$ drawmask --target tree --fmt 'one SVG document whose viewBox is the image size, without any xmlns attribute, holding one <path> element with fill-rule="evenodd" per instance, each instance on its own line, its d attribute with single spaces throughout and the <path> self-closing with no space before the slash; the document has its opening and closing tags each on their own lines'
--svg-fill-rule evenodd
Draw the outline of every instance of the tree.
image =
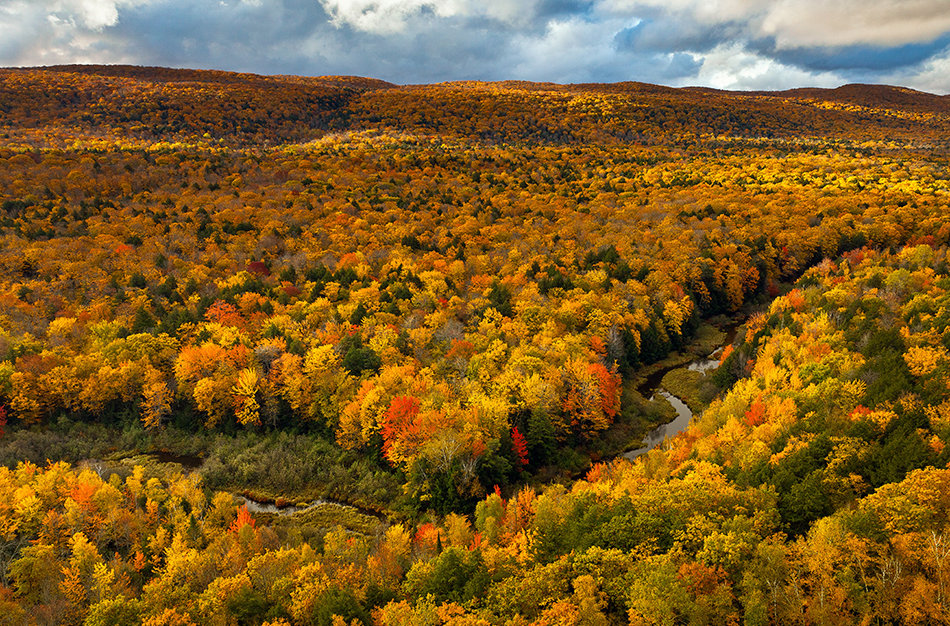
<svg viewBox="0 0 950 626">
<path fill-rule="evenodd" d="M 512 449 L 516 456 L 516 460 L 520 469 L 527 466 L 529 462 L 528 449 L 527 442 L 516 426 L 511 429 Z"/>
</svg>

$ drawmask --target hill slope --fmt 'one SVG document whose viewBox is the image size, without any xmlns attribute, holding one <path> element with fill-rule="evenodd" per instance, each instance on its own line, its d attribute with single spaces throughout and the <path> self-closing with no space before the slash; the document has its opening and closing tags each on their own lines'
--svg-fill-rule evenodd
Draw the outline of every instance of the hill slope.
<svg viewBox="0 0 950 626">
<path fill-rule="evenodd" d="M 65 125 L 80 133 L 122 133 L 136 137 L 195 138 L 208 133 L 212 138 L 248 142 L 284 142 L 309 140 L 330 131 L 356 131 L 380 127 L 484 142 L 585 143 L 682 141 L 685 137 L 720 136 L 751 138 L 812 139 L 831 135 L 856 141 L 890 138 L 943 143 L 950 128 L 950 105 L 945 97 L 886 86 L 848 85 L 832 90 L 813 89 L 746 93 L 691 88 L 679 89 L 636 83 L 564 85 L 510 81 L 495 83 L 466 82 L 419 86 L 396 86 L 378 80 L 352 77 L 269 77 L 221 72 L 120 66 L 61 66 L 48 68 L 0 70 L 0 123 L 22 127 Z"/>
<path fill-rule="evenodd" d="M 12 623 L 349 624 L 948 623 L 950 408 L 950 166 L 945 99 L 881 85 L 761 94 L 639 85 L 559 85 L 516 82 L 398 86 L 361 78 L 258 76 L 161 68 L 65 67 L 0 71 L 0 614 Z M 688 430 L 632 462 L 623 456 L 675 413 L 655 384 L 681 395 L 696 414 Z M 714 373 L 684 367 L 719 345 L 724 359 Z"/>
</svg>

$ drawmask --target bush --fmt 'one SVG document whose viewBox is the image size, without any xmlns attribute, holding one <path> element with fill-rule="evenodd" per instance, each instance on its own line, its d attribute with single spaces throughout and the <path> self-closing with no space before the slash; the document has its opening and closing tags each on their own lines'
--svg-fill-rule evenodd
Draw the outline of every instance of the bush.
<svg viewBox="0 0 950 626">
<path fill-rule="evenodd" d="M 480 553 L 476 551 L 471 552 L 458 547 L 450 547 L 430 561 L 417 563 L 409 572 L 406 579 L 406 588 L 409 594 L 418 599 L 431 595 L 439 602 L 450 602 L 465 603 L 484 595 L 491 581 L 490 575 Z"/>
<path fill-rule="evenodd" d="M 368 611 L 350 591 L 335 587 L 331 587 L 324 592 L 316 602 L 314 612 L 310 621 L 315 626 L 331 626 L 334 616 L 342 617 L 347 625 L 355 619 L 364 624 L 372 624 Z"/>
</svg>

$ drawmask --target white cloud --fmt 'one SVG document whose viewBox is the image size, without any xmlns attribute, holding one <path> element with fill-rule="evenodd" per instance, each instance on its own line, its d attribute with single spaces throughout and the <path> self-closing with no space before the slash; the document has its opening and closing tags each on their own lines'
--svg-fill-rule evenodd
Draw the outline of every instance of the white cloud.
<svg viewBox="0 0 950 626">
<path fill-rule="evenodd" d="M 782 48 L 855 45 L 896 46 L 909 43 L 931 41 L 950 30 L 950 8 L 946 0 L 782 0 L 770 2 L 758 0 L 601 0 L 599 6 L 603 11 L 615 14 L 635 14 L 645 11 L 678 14 L 708 25 L 741 22 L 749 37 L 774 37 L 778 46 Z"/>
<path fill-rule="evenodd" d="M 35 65 L 66 63 L 105 62 L 122 62 L 128 60 L 128 56 L 116 51 L 110 51 L 113 40 L 107 31 L 119 23 L 121 9 L 148 4 L 151 0 L 7 0 L 0 8 L 0 64 Z"/>
<path fill-rule="evenodd" d="M 944 53 L 929 60 L 922 65 L 915 74 L 894 74 L 882 77 L 883 82 L 904 86 L 923 91 L 944 95 L 950 93 L 950 51 Z"/>
<path fill-rule="evenodd" d="M 537 81 L 580 82 L 589 80 L 591 68 L 615 61 L 616 53 L 611 44 L 614 33 L 624 26 L 620 21 L 589 22 L 575 18 L 552 21 L 542 35 L 525 34 L 518 36 L 513 43 L 513 50 L 509 57 L 515 64 L 512 68 L 512 78 Z"/>
<path fill-rule="evenodd" d="M 722 23 L 737 20 L 748 20 L 763 12 L 764 3 L 759 0 L 600 0 L 598 7 L 601 11 L 616 15 L 635 15 L 645 10 L 661 11 L 665 13 L 685 14 L 705 23 Z"/>
<path fill-rule="evenodd" d="M 614 41 L 616 33 L 631 25 L 629 19 L 620 17 L 592 20 L 574 16 L 550 20 L 544 32 L 522 33 L 513 39 L 505 58 L 511 62 L 502 77 L 536 81 L 545 81 L 565 83 L 633 81 L 662 82 L 693 74 L 700 61 L 695 55 L 677 52 L 663 52 L 639 55 L 618 50 Z"/>
<path fill-rule="evenodd" d="M 94 30 L 100 30 L 105 27 L 114 25 L 118 18 L 118 11 L 115 2 L 92 0 L 78 0 L 73 2 L 58 2 L 57 7 L 60 11 L 73 12 L 82 22 L 85 27 Z"/>
<path fill-rule="evenodd" d="M 405 22 L 407 18 L 429 4 L 426 0 L 380 0 L 375 2 L 360 0 L 320 0 L 323 5 L 332 18 L 334 24 L 338 26 L 349 25 L 359 30 L 385 34 L 399 32 L 405 27 Z"/>
<path fill-rule="evenodd" d="M 761 33 L 775 36 L 778 47 L 821 46 L 843 46 L 861 44 L 892 46 L 932 40 L 950 30 L 950 5 L 944 0 L 836 0 L 830 3 L 826 0 L 783 0 L 773 5 L 761 24 Z"/>
<path fill-rule="evenodd" d="M 45 11 L 49 18 L 73 24 L 78 27 L 96 31 L 116 24 L 119 18 L 119 9 L 123 8 L 146 4 L 149 0 L 40 0 L 28 3 L 33 10 Z"/>
<path fill-rule="evenodd" d="M 391 34 L 404 31 L 410 18 L 426 13 L 442 18 L 461 17 L 487 17 L 507 23 L 523 23 L 533 15 L 536 0 L 500 0 L 490 1 L 468 0 L 319 0 L 332 19 L 334 24 L 338 26 L 348 25 L 359 30 L 380 34 Z"/>
<path fill-rule="evenodd" d="M 815 73 L 786 65 L 772 59 L 744 50 L 741 44 L 724 44 L 718 46 L 703 56 L 704 62 L 697 75 L 677 82 L 679 86 L 698 85 L 730 90 L 779 90 L 806 86 L 821 87 L 836 87 L 849 81 L 832 72 Z"/>
</svg>

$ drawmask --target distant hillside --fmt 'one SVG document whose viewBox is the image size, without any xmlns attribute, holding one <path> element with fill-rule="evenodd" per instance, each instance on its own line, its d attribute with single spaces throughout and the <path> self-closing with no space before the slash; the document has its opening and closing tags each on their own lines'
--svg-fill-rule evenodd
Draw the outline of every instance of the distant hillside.
<svg viewBox="0 0 950 626">
<path fill-rule="evenodd" d="M 867 107 L 923 111 L 946 114 L 950 109 L 950 97 L 937 95 L 905 88 L 885 85 L 849 84 L 833 89 L 803 88 L 779 92 L 765 92 L 765 95 L 801 99 L 807 99 L 854 104 Z"/>
<path fill-rule="evenodd" d="M 491 143 L 663 143 L 699 137 L 797 139 L 835 137 L 845 140 L 899 139 L 933 144 L 944 142 L 950 128 L 950 99 L 894 86 L 848 85 L 835 89 L 801 89 L 779 92 L 732 92 L 703 88 L 673 88 L 634 82 L 566 85 L 518 81 L 449 83 L 401 86 L 369 78 L 330 76 L 320 77 L 266 76 L 215 71 L 123 66 L 59 66 L 46 68 L 0 70 L 0 125 L 23 128 L 67 127 L 79 134 L 117 135 L 147 139 L 204 136 L 238 143 L 307 141 L 329 132 L 386 129 Z"/>
<path fill-rule="evenodd" d="M 209 71 L 123 66 L 58 66 L 46 68 L 0 70 L 0 123 L 7 126 L 36 127 L 64 126 L 82 131 L 151 139 L 208 135 L 240 141 L 294 141 L 312 138 L 315 131 L 327 129 L 334 114 L 363 92 L 392 86 L 382 81 L 353 77 L 315 77 L 266 76 Z"/>
<path fill-rule="evenodd" d="M 54 72 L 71 73 L 126 78 L 159 83 L 186 82 L 260 85 L 307 84 L 336 87 L 351 87 L 361 89 L 377 89 L 395 87 L 393 83 L 371 78 L 348 76 L 322 76 L 314 77 L 283 75 L 264 75 L 213 70 L 203 70 L 124 65 L 60 65 L 32 69 Z"/>
</svg>

